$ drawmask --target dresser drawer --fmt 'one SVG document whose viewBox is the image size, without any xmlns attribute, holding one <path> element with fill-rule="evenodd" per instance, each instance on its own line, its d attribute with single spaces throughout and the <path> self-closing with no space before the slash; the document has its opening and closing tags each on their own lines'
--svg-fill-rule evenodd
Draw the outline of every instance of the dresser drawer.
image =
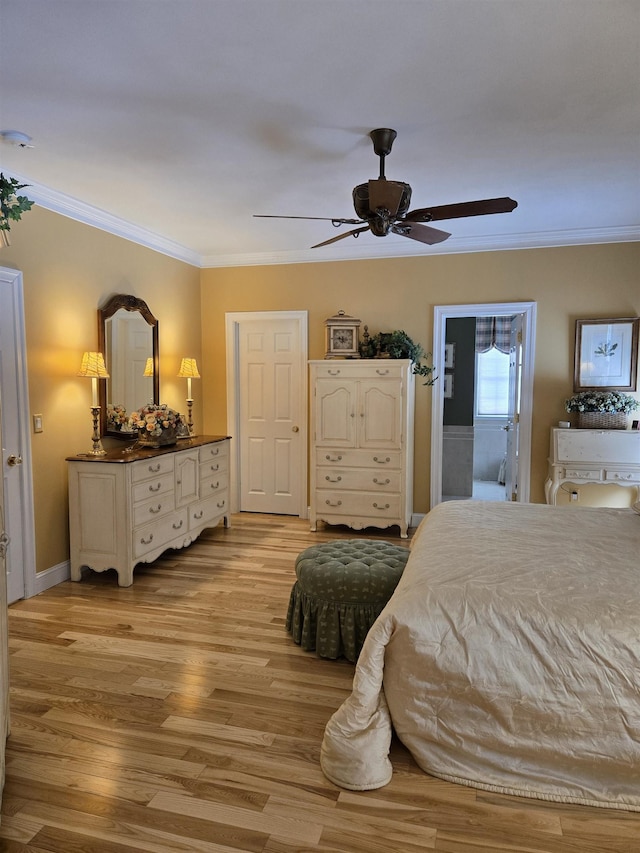
<svg viewBox="0 0 640 853">
<path fill-rule="evenodd" d="M 369 492 L 363 492 L 359 493 L 351 492 L 330 491 L 323 489 L 316 491 L 317 511 L 320 518 L 325 514 L 347 516 L 360 516 L 398 519 L 401 511 L 400 502 L 400 495 L 394 494 L 380 494 Z"/>
<path fill-rule="evenodd" d="M 139 560 L 148 553 L 160 548 L 182 532 L 187 532 L 187 510 L 183 509 L 167 517 L 159 519 L 155 522 L 133 530 L 133 557 Z"/>
<path fill-rule="evenodd" d="M 204 446 L 200 448 L 200 463 L 205 463 L 205 462 L 217 459 L 228 458 L 228 450 L 229 446 L 227 441 Z"/>
<path fill-rule="evenodd" d="M 158 476 L 134 485 L 132 489 L 132 496 L 134 503 L 147 500 L 151 497 L 157 497 L 164 494 L 174 492 L 174 486 L 173 465 L 172 463 L 171 473 Z"/>
<path fill-rule="evenodd" d="M 402 456 L 400 451 L 347 449 L 339 450 L 316 448 L 316 464 L 320 467 L 329 466 L 334 467 L 361 467 L 375 469 L 394 469 L 399 470 L 401 466 Z M 318 477 L 322 476 L 318 471 Z"/>
<path fill-rule="evenodd" d="M 174 461 L 173 454 L 161 456 L 146 460 L 133 463 L 132 468 L 132 483 L 137 483 L 151 478 L 155 478 L 163 474 L 169 473 L 173 473 Z"/>
<path fill-rule="evenodd" d="M 157 497 L 144 502 L 135 504 L 133 511 L 134 528 L 137 528 L 174 511 L 175 505 L 173 495 L 165 492 Z"/>
<path fill-rule="evenodd" d="M 586 480 L 599 481 L 603 479 L 603 471 L 600 469 L 585 469 L 565 468 L 565 478 L 573 480 Z"/>
<path fill-rule="evenodd" d="M 200 489 L 200 498 L 203 500 L 212 495 L 227 491 L 228 485 L 228 477 L 225 471 L 221 474 L 201 480 Z"/>
<path fill-rule="evenodd" d="M 201 501 L 189 508 L 189 521 L 190 529 L 201 527 L 214 520 L 219 519 L 221 515 L 228 513 L 228 497 L 226 493 L 222 493 Z"/>
<path fill-rule="evenodd" d="M 317 473 L 317 489 L 326 489 L 375 491 L 396 493 L 400 491 L 401 473 L 395 470 L 386 470 L 358 468 L 318 468 Z"/>
<path fill-rule="evenodd" d="M 201 481 L 208 478 L 214 477 L 220 474 L 228 471 L 228 460 L 226 456 L 210 459 L 200 463 L 199 470 L 199 474 Z"/>
<path fill-rule="evenodd" d="M 636 483 L 640 483 L 640 470 L 632 471 L 626 471 L 622 470 L 616 471 L 608 471 L 605 472 L 606 479 L 610 481 L 615 481 Z"/>
</svg>

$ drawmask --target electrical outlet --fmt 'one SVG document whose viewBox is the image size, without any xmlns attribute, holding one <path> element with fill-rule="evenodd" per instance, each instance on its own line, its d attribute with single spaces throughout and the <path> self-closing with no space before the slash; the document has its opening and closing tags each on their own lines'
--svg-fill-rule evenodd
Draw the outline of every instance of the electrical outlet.
<svg viewBox="0 0 640 853">
<path fill-rule="evenodd" d="M 571 492 L 571 501 L 576 502 L 579 500 L 579 496 L 578 492 L 574 490 L 574 491 Z"/>
</svg>

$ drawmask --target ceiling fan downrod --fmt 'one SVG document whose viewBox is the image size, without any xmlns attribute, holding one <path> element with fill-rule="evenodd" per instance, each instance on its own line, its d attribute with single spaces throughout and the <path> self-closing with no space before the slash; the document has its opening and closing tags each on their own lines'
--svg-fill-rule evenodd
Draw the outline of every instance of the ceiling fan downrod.
<svg viewBox="0 0 640 853">
<path fill-rule="evenodd" d="M 379 156 L 380 160 L 380 168 L 379 179 L 386 181 L 384 161 L 386 156 L 391 152 L 393 143 L 397 135 L 395 130 L 388 128 L 379 128 L 371 131 L 369 135 L 372 140 L 375 154 Z"/>
</svg>

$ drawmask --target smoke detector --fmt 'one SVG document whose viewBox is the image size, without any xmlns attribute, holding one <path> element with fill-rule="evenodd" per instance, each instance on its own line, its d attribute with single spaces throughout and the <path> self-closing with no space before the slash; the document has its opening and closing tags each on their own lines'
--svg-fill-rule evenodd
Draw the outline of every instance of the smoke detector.
<svg viewBox="0 0 640 853">
<path fill-rule="evenodd" d="M 30 144 L 32 140 L 32 137 L 20 131 L 14 130 L 7 130 L 5 131 L 0 131 L 0 138 L 2 141 L 17 147 L 26 148 L 33 148 L 34 146 Z"/>
</svg>

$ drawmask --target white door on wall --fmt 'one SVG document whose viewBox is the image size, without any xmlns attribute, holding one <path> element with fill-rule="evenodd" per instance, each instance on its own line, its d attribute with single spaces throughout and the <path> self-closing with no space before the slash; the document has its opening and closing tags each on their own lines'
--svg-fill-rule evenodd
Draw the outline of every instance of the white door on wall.
<svg viewBox="0 0 640 853">
<path fill-rule="evenodd" d="M 520 435 L 520 406 L 521 390 L 523 337 L 524 331 L 523 314 L 516 314 L 512 319 L 510 335 L 509 370 L 509 389 L 508 420 L 505 429 L 507 433 L 505 479 L 505 496 L 507 501 L 516 501 L 518 490 L 518 470 Z"/>
<path fill-rule="evenodd" d="M 234 510 L 306 516 L 307 431 L 306 426 L 306 312 L 252 312 L 245 314 L 227 315 L 227 344 L 230 355 L 230 431 L 233 439 L 232 492 L 232 506 Z"/>
<path fill-rule="evenodd" d="M 2 485 L 4 497 L 4 528 L 9 541 L 6 551 L 7 596 L 9 603 L 33 594 L 35 590 L 35 546 L 29 420 L 26 368 L 26 354 L 22 289 L 22 274 L 13 269 L 0 268 L 0 412 L 2 431 L 1 457 Z"/>
</svg>

